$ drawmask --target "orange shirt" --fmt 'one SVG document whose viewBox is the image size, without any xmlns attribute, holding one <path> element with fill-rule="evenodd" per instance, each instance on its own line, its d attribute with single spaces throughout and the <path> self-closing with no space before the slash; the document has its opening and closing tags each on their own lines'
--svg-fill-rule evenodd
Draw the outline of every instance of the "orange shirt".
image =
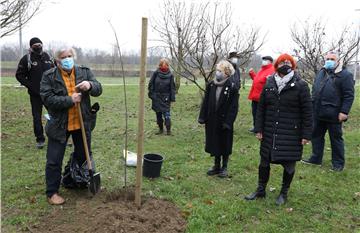
<svg viewBox="0 0 360 233">
<path fill-rule="evenodd" d="M 68 113 L 68 125 L 67 130 L 70 131 L 76 130 L 80 129 L 80 122 L 78 110 L 76 105 L 72 106 L 74 107 L 69 108 Z M 69 96 L 73 96 L 72 95 L 75 91 L 75 72 L 73 68 L 70 74 L 70 75 L 65 71 L 61 69 L 60 69 L 62 77 L 63 80 L 66 86 L 67 91 Z"/>
</svg>

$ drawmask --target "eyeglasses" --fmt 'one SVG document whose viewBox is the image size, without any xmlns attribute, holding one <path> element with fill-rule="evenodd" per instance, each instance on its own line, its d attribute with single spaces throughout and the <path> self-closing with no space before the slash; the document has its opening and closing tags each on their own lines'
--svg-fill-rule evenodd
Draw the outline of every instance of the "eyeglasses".
<svg viewBox="0 0 360 233">
<path fill-rule="evenodd" d="M 70 54 L 70 55 L 65 56 L 61 56 L 60 59 L 70 58 L 74 56 Z"/>
</svg>

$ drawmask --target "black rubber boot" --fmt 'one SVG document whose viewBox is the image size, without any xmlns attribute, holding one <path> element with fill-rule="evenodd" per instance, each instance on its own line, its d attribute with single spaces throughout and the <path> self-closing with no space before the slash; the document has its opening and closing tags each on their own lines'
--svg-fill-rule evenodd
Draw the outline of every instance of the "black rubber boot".
<svg viewBox="0 0 360 233">
<path fill-rule="evenodd" d="M 218 175 L 218 177 L 222 178 L 226 178 L 228 175 L 227 169 L 228 163 L 229 155 L 225 155 L 227 156 L 222 156 L 223 160 L 223 164 Z"/>
<path fill-rule="evenodd" d="M 164 122 L 161 118 L 161 120 L 159 119 L 158 118 L 157 122 L 159 129 L 160 130 L 156 133 L 154 134 L 159 135 L 163 134 L 164 130 L 164 124 L 163 126 Z"/>
<path fill-rule="evenodd" d="M 171 120 L 169 119 L 165 119 L 166 133 L 168 135 L 172 135 L 171 132 Z"/>
<path fill-rule="evenodd" d="M 214 166 L 207 171 L 207 175 L 211 176 L 216 175 L 220 173 L 220 167 L 221 157 L 219 156 L 214 156 Z"/>
<path fill-rule="evenodd" d="M 284 169 L 283 175 L 283 179 L 282 186 L 280 193 L 276 200 L 276 204 L 278 205 L 282 205 L 286 203 L 287 201 L 287 196 L 289 188 L 295 173 L 295 170 L 293 173 L 289 173 Z"/>
<path fill-rule="evenodd" d="M 245 200 L 254 200 L 258 198 L 265 198 L 266 194 L 266 186 L 269 179 L 270 173 L 270 167 L 265 167 L 259 166 L 259 177 L 258 186 L 256 190 L 256 191 L 246 196 L 245 195 Z"/>
</svg>

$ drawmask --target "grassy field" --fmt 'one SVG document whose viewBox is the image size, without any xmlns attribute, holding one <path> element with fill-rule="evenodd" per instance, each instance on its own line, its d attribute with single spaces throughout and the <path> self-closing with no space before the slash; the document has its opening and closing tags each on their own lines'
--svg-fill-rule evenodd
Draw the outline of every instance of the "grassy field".
<svg viewBox="0 0 360 233">
<path fill-rule="evenodd" d="M 255 137 L 247 131 L 251 125 L 250 103 L 247 99 L 248 88 L 241 91 L 239 113 L 235 125 L 233 153 L 230 158 L 229 167 L 230 178 L 224 179 L 206 176 L 206 171 L 212 164 L 212 160 L 204 151 L 204 128 L 197 123 L 200 100 L 198 89 L 192 85 L 183 85 L 172 108 L 173 130 L 174 136 L 155 136 L 156 128 L 155 114 L 150 107 L 150 101 L 146 98 L 145 125 L 145 153 L 155 152 L 165 156 L 161 178 L 150 180 L 144 179 L 143 191 L 144 195 L 151 193 L 156 196 L 170 200 L 182 209 L 188 223 L 187 232 L 360 232 L 360 102 L 358 97 L 353 107 L 350 120 L 344 124 L 344 136 L 346 144 L 346 169 L 340 173 L 330 172 L 330 146 L 327 138 L 323 167 L 313 167 L 298 163 L 295 177 L 290 190 L 288 203 L 284 206 L 279 207 L 275 205 L 275 199 L 280 189 L 282 168 L 273 164 L 268 188 L 276 188 L 273 192 L 268 191 L 267 199 L 250 202 L 243 200 L 243 196 L 255 190 L 257 182 L 257 170 L 259 159 L 259 144 Z M 30 103 L 25 88 L 16 88 L 11 85 L 1 86 L 1 208 L 2 232 L 16 232 L 35 222 L 55 208 L 47 204 L 44 192 L 45 186 L 44 180 L 45 150 L 36 150 L 32 131 Z M 93 133 L 92 146 L 97 168 L 101 172 L 103 185 L 109 191 L 123 186 L 123 163 L 121 156 L 124 139 L 124 105 L 122 86 L 104 85 L 103 95 L 96 99 L 101 106 L 98 116 L 97 126 Z M 138 85 L 127 86 L 129 109 L 129 150 L 136 151 Z M 98 78 L 104 84 L 119 83 L 109 78 Z M 134 183 L 135 169 L 129 169 L 129 182 Z M 14 78 L 2 78 L 2 82 L 7 84 L 16 83 Z M 64 197 L 68 198 L 73 194 L 61 188 Z M 305 147 L 304 156 L 309 156 L 311 145 Z M 65 161 L 69 158 L 71 148 L 66 150 Z"/>
</svg>

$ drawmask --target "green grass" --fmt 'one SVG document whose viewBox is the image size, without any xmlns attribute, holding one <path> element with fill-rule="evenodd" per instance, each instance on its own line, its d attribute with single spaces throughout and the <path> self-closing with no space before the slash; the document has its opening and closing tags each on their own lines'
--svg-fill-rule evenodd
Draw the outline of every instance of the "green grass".
<svg viewBox="0 0 360 233">
<path fill-rule="evenodd" d="M 150 106 L 150 101 L 146 97 L 145 126 L 145 153 L 159 153 L 165 156 L 161 177 L 154 180 L 144 179 L 143 194 L 147 195 L 151 192 L 157 197 L 165 198 L 177 204 L 187 216 L 187 232 L 360 232 L 360 197 L 356 197 L 355 193 L 360 191 L 360 102 L 358 97 L 352 108 L 350 120 L 344 124 L 344 136 L 346 144 L 346 169 L 340 173 L 330 173 L 330 145 L 327 137 L 324 165 L 320 167 L 308 166 L 298 163 L 295 177 L 290 190 L 288 203 L 282 207 L 277 207 L 274 202 L 280 188 L 282 172 L 281 166 L 272 165 L 271 176 L 268 187 L 276 188 L 275 192 L 268 192 L 267 199 L 251 202 L 244 201 L 243 196 L 255 190 L 257 181 L 257 168 L 259 160 L 259 143 L 253 135 L 247 132 L 251 125 L 250 103 L 247 99 L 248 88 L 241 91 L 239 113 L 235 125 L 233 152 L 229 164 L 230 179 L 205 176 L 206 171 L 212 164 L 212 160 L 204 151 L 204 128 L 197 123 L 197 119 L 200 102 L 198 89 L 192 85 L 183 85 L 172 108 L 173 130 L 174 136 L 155 136 L 156 126 L 155 115 Z M 15 88 L 10 85 L 1 87 L 1 174 L 2 232 L 14 232 L 38 221 L 40 217 L 50 212 L 54 207 L 47 205 L 44 192 L 45 186 L 44 180 L 45 154 L 46 150 L 35 150 L 31 122 L 30 100 L 24 88 Z M 92 146 L 98 169 L 101 173 L 103 186 L 109 191 L 123 186 L 123 163 L 120 159 L 124 140 L 124 109 L 123 91 L 121 86 L 104 86 L 103 95 L 95 100 L 100 101 L 101 109 L 98 115 L 97 126 L 93 133 Z M 127 86 L 129 109 L 129 150 L 136 151 L 138 85 Z M 129 168 L 129 183 L 134 183 L 135 169 Z M 118 79 L 98 78 L 103 83 L 118 83 Z M 5 80 L 7 84 L 16 83 L 14 78 L 2 78 L 1 83 Z M 67 198 L 74 194 L 62 189 L 61 191 Z M 311 145 L 305 148 L 304 156 L 309 156 Z M 69 158 L 70 148 L 66 150 L 65 162 Z"/>
</svg>

